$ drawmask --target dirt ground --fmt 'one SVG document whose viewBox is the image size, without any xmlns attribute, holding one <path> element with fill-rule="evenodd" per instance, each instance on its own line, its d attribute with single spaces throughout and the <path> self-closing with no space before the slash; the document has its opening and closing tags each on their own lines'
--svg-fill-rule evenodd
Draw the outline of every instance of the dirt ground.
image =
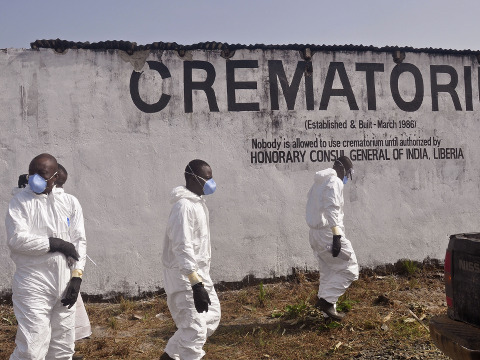
<svg viewBox="0 0 480 360">
<path fill-rule="evenodd" d="M 420 263 L 405 260 L 389 267 L 362 270 L 360 279 L 352 285 L 338 303 L 338 307 L 349 312 L 341 323 L 326 320 L 314 307 L 318 285 L 318 275 L 314 273 L 297 272 L 290 280 L 265 284 L 257 282 L 237 290 L 219 290 L 219 296 L 222 308 L 222 321 L 216 333 L 209 338 L 204 348 L 207 354 L 203 359 L 248 359 L 292 360 L 305 359 L 358 359 L 362 360 L 379 359 L 447 359 L 429 339 L 428 322 L 432 316 L 446 313 L 442 267 L 437 262 L 427 261 Z M 76 343 L 76 354 L 81 354 L 86 359 L 158 359 L 175 328 L 167 307 L 165 294 L 138 300 L 120 299 L 106 303 L 85 302 L 93 330 L 92 337 Z M 0 359 L 7 359 L 15 346 L 16 321 L 10 304 L 3 303 L 0 307 Z"/>
</svg>

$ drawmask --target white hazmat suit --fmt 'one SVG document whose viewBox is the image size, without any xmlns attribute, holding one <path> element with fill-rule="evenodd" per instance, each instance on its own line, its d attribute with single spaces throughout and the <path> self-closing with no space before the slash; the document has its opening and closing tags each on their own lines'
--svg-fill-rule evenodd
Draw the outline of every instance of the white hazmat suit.
<svg viewBox="0 0 480 360">
<path fill-rule="evenodd" d="M 88 337 L 92 334 L 91 326 L 81 294 L 79 293 L 77 301 L 75 305 L 76 308 L 75 313 L 75 341 Z M 75 214 L 82 213 L 82 209 L 80 204 L 77 198 L 70 194 L 65 192 L 63 188 L 58 187 L 54 187 L 52 191 L 56 197 L 60 199 L 62 203 L 68 204 L 70 206 L 71 218 L 74 218 Z"/>
<path fill-rule="evenodd" d="M 207 338 L 217 329 L 221 315 L 220 304 L 209 274 L 211 254 L 209 215 L 204 196 L 198 196 L 182 185 L 172 190 L 171 200 L 174 204 L 169 217 L 164 243 L 162 260 L 164 284 L 169 309 L 177 327 L 177 331 L 168 341 L 165 351 L 172 359 L 191 360 L 201 359 L 205 353 L 202 348 Z M 208 312 L 198 313 L 194 304 L 192 286 L 187 275 L 195 271 L 200 276 L 211 301 Z"/>
<path fill-rule="evenodd" d="M 358 263 L 350 241 L 345 236 L 345 231 L 343 222 L 344 214 L 343 209 L 344 203 L 343 192 L 344 184 L 338 177 L 336 171 L 330 168 L 317 172 L 314 177 L 314 183 L 309 192 L 306 209 L 306 222 L 310 228 L 309 237 L 310 244 L 315 255 L 319 262 L 320 281 L 318 295 L 318 299 L 322 298 L 330 303 L 335 304 L 340 296 L 345 292 L 352 282 L 358 279 Z M 333 257 L 331 249 L 333 234 L 331 228 L 337 226 L 341 231 L 341 250 L 338 257 Z"/>
<path fill-rule="evenodd" d="M 83 270 L 85 265 L 86 247 L 83 214 L 80 204 L 76 204 L 76 211 L 72 213 L 72 201 L 56 197 L 53 191 L 49 194 L 35 194 L 28 186 L 15 195 L 10 202 L 6 219 L 7 241 L 16 269 L 12 284 L 14 312 L 18 323 L 15 349 L 10 358 L 15 360 L 38 359 L 71 359 L 74 352 L 74 326 L 75 306 L 70 309 L 60 303 L 71 277 L 71 269 Z M 70 269 L 65 255 L 59 252 L 49 252 L 49 237 L 57 237 L 74 244 L 79 255 L 79 261 L 73 261 Z"/>
</svg>

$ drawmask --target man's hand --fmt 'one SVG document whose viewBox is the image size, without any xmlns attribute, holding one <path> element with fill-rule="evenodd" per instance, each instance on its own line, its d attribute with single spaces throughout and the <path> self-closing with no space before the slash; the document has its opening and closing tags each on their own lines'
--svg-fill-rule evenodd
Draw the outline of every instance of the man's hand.
<svg viewBox="0 0 480 360">
<path fill-rule="evenodd" d="M 202 313 L 203 311 L 208 312 L 208 305 L 212 305 L 208 294 L 204 287 L 203 283 L 200 282 L 192 286 L 194 299 L 195 307 L 198 313 Z"/>
<path fill-rule="evenodd" d="M 68 310 L 69 309 L 76 303 L 79 293 L 80 287 L 82 280 L 80 277 L 72 277 L 67 287 L 65 296 L 61 301 L 64 306 L 68 306 Z"/>
<path fill-rule="evenodd" d="M 49 239 L 50 248 L 49 252 L 60 252 L 64 254 L 67 258 L 70 257 L 77 261 L 79 260 L 79 256 L 73 244 L 63 240 L 59 238 L 51 237 Z"/>
<path fill-rule="evenodd" d="M 341 248 L 341 235 L 333 235 L 332 251 L 332 255 L 333 257 L 337 257 L 339 255 Z"/>
</svg>

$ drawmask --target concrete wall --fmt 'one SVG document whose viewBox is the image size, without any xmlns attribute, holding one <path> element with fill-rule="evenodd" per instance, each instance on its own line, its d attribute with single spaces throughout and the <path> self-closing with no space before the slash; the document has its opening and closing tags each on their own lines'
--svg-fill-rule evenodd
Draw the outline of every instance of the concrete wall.
<svg viewBox="0 0 480 360">
<path fill-rule="evenodd" d="M 426 257 L 443 258 L 449 234 L 478 230 L 480 153 L 478 142 L 479 100 L 478 62 L 474 56 L 409 53 L 401 65 L 395 64 L 390 53 L 358 52 L 318 52 L 305 61 L 297 50 L 237 50 L 232 58 L 224 60 L 219 51 L 193 50 L 181 58 L 176 51 L 136 52 L 132 57 L 121 51 L 68 50 L 61 54 L 45 49 L 37 51 L 12 49 L 0 51 L 0 215 L 4 216 L 19 174 L 27 172 L 29 162 L 37 153 L 51 152 L 70 172 L 65 189 L 79 198 L 84 210 L 89 255 L 97 265 L 88 261 L 82 290 L 92 295 L 118 291 L 132 295 L 161 288 L 161 255 L 165 226 L 170 209 L 169 194 L 172 188 L 183 183 L 183 169 L 190 159 L 202 158 L 211 164 L 218 192 L 208 197 L 212 235 L 212 278 L 216 281 L 238 281 L 250 273 L 261 278 L 288 274 L 292 267 L 317 268 L 308 243 L 308 229 L 304 220 L 305 198 L 316 171 L 330 167 L 334 158 L 342 152 L 354 159 L 355 177 L 345 188 L 346 229 L 361 265 L 370 266 L 406 258 L 421 260 Z M 8 292 L 14 270 L 6 244 L 5 231 L 0 231 L 0 289 Z M 405 142 L 409 140 L 423 140 L 417 144 Z"/>
</svg>

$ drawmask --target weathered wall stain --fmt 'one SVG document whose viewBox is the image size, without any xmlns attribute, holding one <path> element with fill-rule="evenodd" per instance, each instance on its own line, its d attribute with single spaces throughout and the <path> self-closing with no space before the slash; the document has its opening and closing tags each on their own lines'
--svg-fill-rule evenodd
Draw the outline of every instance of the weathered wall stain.
<svg viewBox="0 0 480 360">
<path fill-rule="evenodd" d="M 144 51 L 138 51 L 131 55 L 123 51 L 118 51 L 118 54 L 122 60 L 123 60 L 130 63 L 133 67 L 134 71 L 139 72 L 142 70 L 145 64 L 147 58 L 150 54 L 150 51 L 146 50 Z"/>
</svg>

